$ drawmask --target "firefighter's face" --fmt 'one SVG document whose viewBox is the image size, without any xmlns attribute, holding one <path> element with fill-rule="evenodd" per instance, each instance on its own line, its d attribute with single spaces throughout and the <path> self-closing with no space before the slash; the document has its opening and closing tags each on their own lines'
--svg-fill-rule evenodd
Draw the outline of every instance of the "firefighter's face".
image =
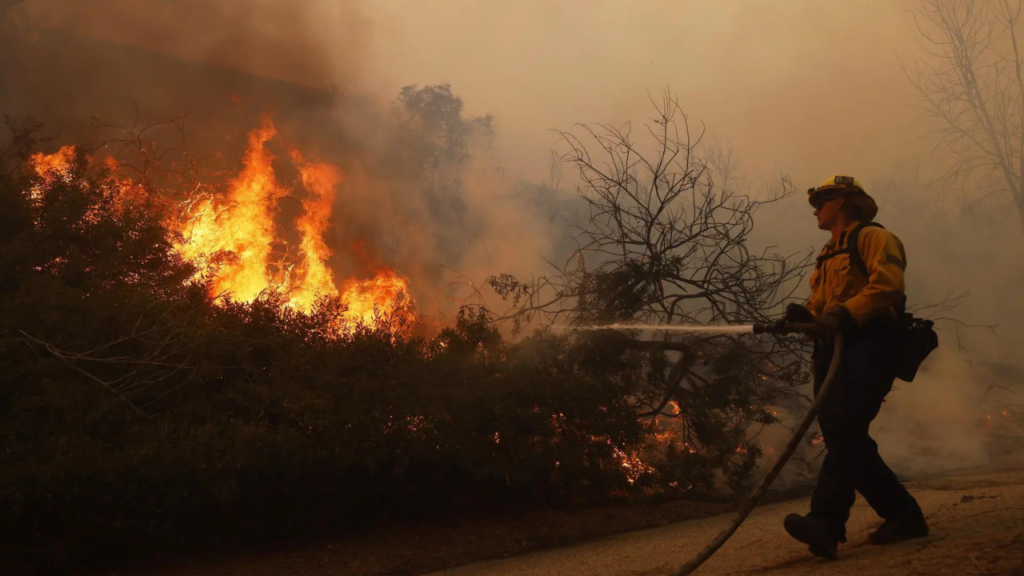
<svg viewBox="0 0 1024 576">
<path fill-rule="evenodd" d="M 843 198 L 838 195 L 835 194 L 826 196 L 816 203 L 814 214 L 817 217 L 819 229 L 826 230 L 832 229 L 839 217 L 844 203 Z"/>
</svg>

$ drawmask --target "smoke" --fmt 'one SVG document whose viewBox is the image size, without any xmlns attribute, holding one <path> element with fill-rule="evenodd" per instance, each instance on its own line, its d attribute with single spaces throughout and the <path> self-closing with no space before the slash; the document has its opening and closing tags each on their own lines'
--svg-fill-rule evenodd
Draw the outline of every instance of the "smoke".
<svg viewBox="0 0 1024 576">
<path fill-rule="evenodd" d="M 913 13 L 917 0 L 867 0 L 835 4 L 808 0 L 594 2 L 590 0 L 487 2 L 213 0 L 29 0 L 9 8 L 7 29 L 19 39 L 18 59 L 0 89 L 0 110 L 54 117 L 69 137 L 86 131 L 73 121 L 93 115 L 124 118 L 132 98 L 153 117 L 191 110 L 202 125 L 224 127 L 217 137 L 238 142 L 261 112 L 273 112 L 282 136 L 339 165 L 347 176 L 339 196 L 332 244 L 340 250 L 360 238 L 373 237 L 372 256 L 400 266 L 423 291 L 418 297 L 449 310 L 477 290 L 490 306 L 500 304 L 479 283 L 492 273 L 536 274 L 563 231 L 547 214 L 531 209 L 523 183 L 551 182 L 550 150 L 559 146 L 551 130 L 579 122 L 640 123 L 651 115 L 648 93 L 672 87 L 697 132 L 703 125 L 738 156 L 751 183 L 764 174 L 787 173 L 799 192 L 836 173 L 855 174 L 881 205 L 879 220 L 904 240 L 909 256 L 908 290 L 912 305 L 932 304 L 969 292 L 955 309 L 929 311 L 968 324 L 999 325 L 996 331 L 939 321 L 942 347 L 917 383 L 901 385 L 890 396 L 875 427 L 884 451 L 904 470 L 923 472 L 984 460 L 986 431 L 973 423 L 988 408 L 980 395 L 996 376 L 979 373 L 976 361 L 1017 365 L 1016 343 L 1024 336 L 1024 301 L 1014 296 L 1024 276 L 1024 241 L 1007 202 L 935 184 L 946 160 L 934 145 L 897 58 L 919 55 Z M 414 143 L 424 136 L 396 123 L 392 105 L 402 86 L 445 84 L 463 101 L 465 121 L 493 112 L 496 137 L 488 145 L 478 144 L 457 168 L 460 204 L 442 205 L 425 182 Z M 787 252 L 818 250 L 828 237 L 816 229 L 810 208 L 800 192 L 758 213 L 756 242 Z M 333 263 L 340 274 L 357 273 L 358 258 L 345 256 Z M 567 172 L 554 198 L 570 198 L 574 175 Z M 89 50 L 69 50 L 72 34 L 79 38 Z M 39 69 L 37 54 L 49 52 L 48 69 Z"/>
<path fill-rule="evenodd" d="M 228 166 L 240 155 L 246 132 L 259 124 L 261 114 L 270 113 L 279 130 L 271 151 L 280 159 L 294 146 L 339 166 L 347 174 L 338 194 L 328 240 L 335 253 L 331 266 L 340 278 L 371 274 L 380 263 L 397 268 L 409 276 L 424 313 L 450 315 L 464 302 L 500 304 L 495 296 L 484 302 L 480 284 L 488 275 L 500 272 L 529 273 L 548 250 L 549 231 L 513 193 L 514 179 L 506 178 L 489 138 L 478 138 L 474 126 L 487 117 L 459 109 L 437 122 L 430 115 L 461 108 L 457 87 L 432 109 L 413 110 L 398 100 L 399 86 L 377 93 L 362 87 L 373 74 L 371 39 L 378 29 L 357 2 L 208 1 L 108 0 L 81 2 L 30 0 L 5 12 L 4 24 L 12 31 L 1 47 L 14 64 L 4 71 L 4 83 L 21 89 L 0 91 L 0 109 L 14 116 L 38 115 L 63 143 L 97 142 L 111 132 L 97 133 L 90 116 L 105 124 L 140 127 L 189 112 L 190 144 L 199 156 L 222 153 Z M 289 166 L 275 166 L 283 187 L 302 190 Z M 295 218 L 295 203 L 280 206 L 282 221 Z M 455 127 L 466 132 L 454 138 L 447 131 Z M 402 86 L 419 81 L 414 74 Z"/>
<path fill-rule="evenodd" d="M 376 84 L 392 89 L 416 76 L 423 82 L 450 81 L 472 105 L 485 107 L 503 121 L 501 151 L 510 171 L 540 182 L 546 177 L 545 153 L 554 141 L 548 129 L 566 128 L 574 122 L 621 122 L 644 120 L 652 114 L 646 92 L 670 86 L 680 97 L 684 109 L 722 139 L 733 144 L 750 171 L 770 171 L 781 163 L 798 182 L 821 180 L 839 169 L 859 174 L 876 173 L 928 146 L 917 141 L 911 92 L 897 64 L 896 54 L 914 51 L 912 1 L 871 0 L 834 6 L 808 0 L 685 3 L 657 0 L 629 3 L 570 0 L 553 5 L 541 2 L 493 3 L 419 3 L 385 0 L 366 8 L 375 21 L 385 18 L 394 32 L 374 50 L 380 70 Z"/>
<path fill-rule="evenodd" d="M 897 382 L 897 390 L 888 397 L 879 416 L 873 426 L 873 436 L 879 444 L 882 457 L 900 473 L 918 476 L 935 474 L 943 471 L 968 468 L 989 463 L 985 434 L 987 422 L 986 413 L 978 408 L 993 408 L 986 402 L 985 389 L 965 361 L 949 348 L 943 348 L 936 351 L 935 355 L 913 383 Z"/>
<path fill-rule="evenodd" d="M 24 13 L 36 26 L 70 32 L 120 45 L 147 50 L 187 61 L 204 63 L 256 75 L 314 87 L 347 82 L 359 75 L 372 25 L 351 2 L 284 2 L 272 0 L 103 0 L 78 1 L 56 0 L 32 0 L 24 4 Z"/>
</svg>

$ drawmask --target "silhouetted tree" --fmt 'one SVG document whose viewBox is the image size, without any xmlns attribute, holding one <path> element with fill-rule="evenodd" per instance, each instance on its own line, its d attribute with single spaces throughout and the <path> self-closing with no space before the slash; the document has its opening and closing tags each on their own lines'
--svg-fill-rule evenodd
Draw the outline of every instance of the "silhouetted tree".
<svg viewBox="0 0 1024 576">
<path fill-rule="evenodd" d="M 583 125 L 561 133 L 567 149 L 561 159 L 578 170 L 578 194 L 589 205 L 589 219 L 577 229 L 578 249 L 551 274 L 527 280 L 504 275 L 490 279 L 494 289 L 513 302 L 513 311 L 504 317 L 518 330 L 531 321 L 589 327 L 612 323 L 677 324 L 738 324 L 770 321 L 773 313 L 795 291 L 810 256 L 788 258 L 770 249 L 754 253 L 748 245 L 757 207 L 791 194 L 791 185 L 785 178 L 761 200 L 750 197 L 743 188 L 720 188 L 712 164 L 699 154 L 702 133 L 695 134 L 675 98 L 666 92 L 652 121 L 645 126 L 650 142 L 636 142 L 629 126 Z M 804 379 L 798 350 L 789 340 L 741 338 L 719 335 L 683 335 L 662 331 L 656 341 L 620 338 L 621 347 L 650 351 L 646 386 L 634 397 L 637 413 L 679 429 L 679 437 L 665 457 L 686 460 L 686 464 L 664 464 L 663 470 L 703 470 L 702 477 L 670 481 L 693 483 L 707 480 L 715 469 L 727 471 L 738 483 L 751 472 L 759 452 L 746 435 L 751 424 L 774 421 L 766 405 Z M 727 153 L 714 157 L 720 165 L 732 165 Z"/>
</svg>

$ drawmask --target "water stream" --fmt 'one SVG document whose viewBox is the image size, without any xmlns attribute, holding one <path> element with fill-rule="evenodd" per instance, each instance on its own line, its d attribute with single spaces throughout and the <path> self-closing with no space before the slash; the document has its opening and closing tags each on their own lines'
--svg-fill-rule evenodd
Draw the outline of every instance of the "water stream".
<svg viewBox="0 0 1024 576">
<path fill-rule="evenodd" d="M 620 330 L 649 330 L 688 333 L 721 334 L 744 334 L 753 333 L 753 325 L 724 326 L 720 325 L 707 326 L 703 325 L 664 325 L 620 323 L 616 324 L 587 326 L 552 326 L 557 330 L 603 330 L 607 329 Z"/>
</svg>

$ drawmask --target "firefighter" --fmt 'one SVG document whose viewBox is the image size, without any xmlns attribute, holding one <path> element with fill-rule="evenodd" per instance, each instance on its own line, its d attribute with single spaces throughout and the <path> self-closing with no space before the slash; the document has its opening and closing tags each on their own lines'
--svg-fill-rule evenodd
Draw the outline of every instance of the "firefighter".
<svg viewBox="0 0 1024 576">
<path fill-rule="evenodd" d="M 846 541 L 845 525 L 858 491 L 885 522 L 868 537 L 871 544 L 887 544 L 928 535 L 928 527 L 919 505 L 879 455 L 877 444 L 869 435 L 869 426 L 895 381 L 895 360 L 889 356 L 893 347 L 888 345 L 898 315 L 903 312 L 906 254 L 900 239 L 873 221 L 879 208 L 858 181 L 850 176 L 836 176 L 807 191 L 820 229 L 831 232 L 831 238 L 819 255 L 811 280 L 811 295 L 804 305 L 790 304 L 783 322 L 813 322 L 815 343 L 812 361 L 816 395 L 831 363 L 835 334 L 844 333 L 843 357 L 829 396 L 817 417 L 827 451 L 811 501 L 809 515 L 789 514 L 783 523 L 786 530 L 794 538 L 809 545 L 810 552 L 822 557 L 836 558 L 838 543 Z"/>
</svg>

